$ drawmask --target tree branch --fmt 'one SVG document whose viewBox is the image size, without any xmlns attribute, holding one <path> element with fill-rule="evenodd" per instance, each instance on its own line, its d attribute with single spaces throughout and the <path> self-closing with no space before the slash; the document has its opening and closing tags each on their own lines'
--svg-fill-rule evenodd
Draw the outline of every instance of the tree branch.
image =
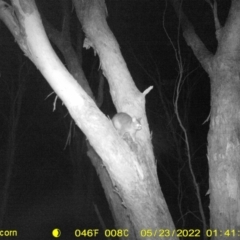
<svg viewBox="0 0 240 240">
<path fill-rule="evenodd" d="M 188 46 L 190 46 L 194 53 L 197 58 L 207 73 L 208 71 L 210 66 L 209 65 L 211 61 L 212 55 L 207 49 L 204 44 L 195 32 L 193 25 L 190 22 L 185 14 L 183 13 L 181 5 L 178 0 L 169 0 L 173 7 L 179 19 L 182 28 L 183 34 L 184 37 Z"/>
<path fill-rule="evenodd" d="M 219 40 L 221 32 L 222 27 L 219 21 L 218 16 L 217 6 L 217 2 L 218 1 L 214 0 L 214 2 L 212 5 L 211 0 L 205 0 L 210 6 L 212 8 L 214 20 L 215 26 L 216 35 L 216 39 Z"/>
<path fill-rule="evenodd" d="M 227 20 L 223 29 L 224 32 L 222 32 L 217 53 L 218 54 L 220 55 L 225 54 L 226 57 L 227 55 L 229 59 L 239 59 L 240 43 L 239 38 L 240 40 L 240 1 L 238 0 L 232 0 L 232 4 L 230 8 L 229 14 Z"/>
<path fill-rule="evenodd" d="M 69 25 L 69 17 L 64 18 L 64 22 L 62 28 L 62 32 L 57 31 L 43 16 L 43 21 L 46 32 L 50 40 L 56 45 L 63 55 L 69 71 L 90 97 L 94 99 L 94 97 L 91 89 L 86 78 L 81 65 L 78 57 L 71 44 L 70 37 L 69 28 L 68 23 Z M 63 12 L 66 13 L 66 10 Z"/>
</svg>

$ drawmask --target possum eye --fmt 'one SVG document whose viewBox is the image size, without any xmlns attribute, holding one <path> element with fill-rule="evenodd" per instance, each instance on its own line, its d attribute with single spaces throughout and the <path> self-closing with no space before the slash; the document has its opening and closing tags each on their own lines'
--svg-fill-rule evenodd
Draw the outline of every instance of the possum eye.
<svg viewBox="0 0 240 240">
<path fill-rule="evenodd" d="M 140 124 L 138 124 L 137 127 L 138 130 L 142 129 L 142 125 Z"/>
<path fill-rule="evenodd" d="M 142 129 L 142 126 L 139 122 L 136 126 L 137 131 L 138 130 Z"/>
<path fill-rule="evenodd" d="M 137 119 L 134 117 L 133 116 L 132 121 L 134 125 L 136 130 L 138 130 L 142 129 L 142 126 L 140 120 L 141 122 L 141 118 Z"/>
</svg>

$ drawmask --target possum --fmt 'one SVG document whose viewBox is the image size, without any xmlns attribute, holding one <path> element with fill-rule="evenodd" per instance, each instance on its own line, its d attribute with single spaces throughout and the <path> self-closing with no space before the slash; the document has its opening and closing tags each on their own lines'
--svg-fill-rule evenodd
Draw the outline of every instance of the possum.
<svg viewBox="0 0 240 240">
<path fill-rule="evenodd" d="M 138 119 L 134 117 L 132 117 L 126 113 L 122 112 L 115 114 L 113 118 L 112 119 L 113 126 L 114 126 L 118 133 L 122 138 L 129 138 L 129 136 L 131 137 L 134 142 L 136 142 L 135 136 L 136 138 L 136 132 L 142 129 L 142 126 L 140 122 L 140 119 Z"/>
</svg>

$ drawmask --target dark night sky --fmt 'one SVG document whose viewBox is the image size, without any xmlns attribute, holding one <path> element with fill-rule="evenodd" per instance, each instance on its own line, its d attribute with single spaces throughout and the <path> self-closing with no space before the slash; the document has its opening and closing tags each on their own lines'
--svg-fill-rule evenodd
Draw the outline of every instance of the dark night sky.
<svg viewBox="0 0 240 240">
<path fill-rule="evenodd" d="M 66 229 L 81 228 L 100 228 L 93 206 L 93 202 L 98 206 L 109 226 L 113 226 L 104 196 L 96 175 L 86 157 L 86 149 L 83 135 L 81 146 L 81 158 L 82 170 L 79 185 L 74 184 L 74 168 L 70 158 L 70 145 L 65 147 L 70 126 L 70 117 L 59 99 L 57 103 L 57 110 L 53 112 L 53 104 L 55 96 L 48 84 L 35 67 L 22 53 L 7 28 L 0 22 L 0 127 L 0 186 L 4 185 L 9 148 L 9 134 L 11 130 L 11 111 L 20 83 L 24 83 L 24 91 L 21 104 L 17 101 L 21 106 L 20 116 L 16 130 L 15 153 L 5 225 L 6 228 L 22 229 L 22 236 L 34 239 L 36 231 L 41 228 L 44 238 L 47 231 L 56 225 Z M 176 177 L 179 165 L 176 158 L 173 141 L 170 133 L 170 124 L 176 125 L 176 134 L 179 130 L 173 111 L 172 105 L 175 85 L 179 70 L 177 64 L 174 51 L 166 32 L 176 47 L 178 39 L 184 65 L 184 75 L 186 79 L 183 86 L 179 104 L 180 114 L 185 124 L 188 128 L 193 160 L 193 164 L 203 196 L 203 202 L 207 204 L 208 200 L 205 196 L 208 178 L 206 153 L 208 123 L 203 124 L 209 115 L 210 107 L 210 85 L 208 77 L 185 42 L 178 28 L 178 22 L 172 7 L 164 1 L 154 0 L 106 0 L 109 15 L 108 23 L 116 38 L 135 82 L 141 92 L 151 85 L 155 88 L 147 97 L 146 107 L 150 125 L 153 132 L 153 143 L 158 164 L 159 178 L 176 226 L 179 222 L 180 216 L 173 200 L 176 196 Z M 208 49 L 214 53 L 217 47 L 214 32 L 213 16 L 210 7 L 205 1 L 193 0 L 184 0 L 183 9 L 193 24 L 197 33 Z M 56 28 L 60 28 L 62 12 L 59 1 L 55 0 L 37 1 L 44 15 Z M 92 50 L 83 50 L 83 67 L 86 77 L 90 77 L 90 72 L 94 59 Z M 188 190 L 192 187 L 189 183 L 189 188 L 184 189 L 184 211 L 194 211 L 194 203 L 190 196 L 195 193 Z M 114 110 L 106 85 L 105 96 L 102 111 L 109 116 Z M 222 25 L 226 19 L 230 1 L 223 1 L 219 7 L 218 14 Z M 156 84 L 160 86 L 172 118 L 166 118 Z M 74 10 L 72 10 L 72 36 L 75 36 L 77 23 Z M 193 228 L 199 228 L 200 224 L 196 219 L 192 220 L 192 216 L 186 221 L 193 222 Z M 89 181 L 95 182 L 94 189 L 89 189 Z M 182 177 L 182 184 L 188 184 L 187 177 Z M 75 131 L 79 133 L 76 128 L 72 130 L 72 138 Z M 94 92 L 97 86 L 91 83 Z M 182 152 L 186 150 L 181 142 Z M 27 233 L 25 227 L 32 230 Z M 77 211 L 81 212 L 81 216 L 77 215 Z M 168 183 L 173 182 L 172 186 Z"/>
</svg>

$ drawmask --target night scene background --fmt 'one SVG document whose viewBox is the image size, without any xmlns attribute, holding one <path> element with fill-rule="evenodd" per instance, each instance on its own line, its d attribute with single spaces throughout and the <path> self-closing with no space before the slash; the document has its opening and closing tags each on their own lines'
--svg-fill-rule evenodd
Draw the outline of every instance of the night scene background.
<svg viewBox="0 0 240 240">
<path fill-rule="evenodd" d="M 51 230 L 57 227 L 63 231 L 62 239 L 73 239 L 71 233 L 77 228 L 102 228 L 100 217 L 101 216 L 107 228 L 114 228 L 113 220 L 98 177 L 87 155 L 86 138 L 72 121 L 67 110 L 59 99 L 54 110 L 55 94 L 46 81 L 29 59 L 25 57 L 6 26 L 0 21 L 0 190 L 0 203 L 5 205 L 5 212 L 1 228 L 18 230 L 20 239 L 51 239 Z M 208 77 L 183 38 L 176 15 L 170 4 L 162 0 L 105 0 L 109 15 L 107 21 L 119 44 L 125 61 L 138 89 L 142 92 L 151 85 L 155 87 L 146 97 L 146 110 L 150 127 L 153 134 L 153 145 L 157 162 L 159 181 L 176 228 L 202 229 L 202 225 L 195 191 L 187 162 L 184 137 L 174 112 L 174 100 L 176 96 L 176 86 L 179 75 L 179 67 L 176 58 L 176 51 L 180 51 L 184 78 L 179 99 L 179 113 L 184 126 L 187 130 L 194 173 L 200 188 L 202 201 L 206 217 L 209 222 L 208 174 L 207 149 L 208 117 L 210 113 L 210 85 Z M 213 16 L 211 8 L 207 1 L 183 0 L 183 10 L 195 28 L 195 31 L 211 52 L 215 52 L 217 43 L 215 37 Z M 93 92 L 97 94 L 100 73 L 98 57 L 90 50 L 82 49 L 82 66 Z M 54 0 L 36 0 L 40 12 L 55 28 L 60 30 L 63 16 L 60 1 Z M 116 111 L 111 100 L 106 80 L 103 91 L 104 97 L 101 109 L 107 116 L 113 116 Z M 77 48 L 76 35 L 81 29 L 70 1 L 71 9 L 71 31 L 73 47 Z M 220 1 L 218 7 L 219 19 L 223 25 L 228 13 L 230 1 Z M 59 57 L 63 59 L 57 48 L 53 45 Z M 97 239 L 105 239 L 101 235 Z M 7 185 L 7 197 L 2 195 L 6 193 Z M 5 197 L 7 202 L 3 203 Z"/>
</svg>

